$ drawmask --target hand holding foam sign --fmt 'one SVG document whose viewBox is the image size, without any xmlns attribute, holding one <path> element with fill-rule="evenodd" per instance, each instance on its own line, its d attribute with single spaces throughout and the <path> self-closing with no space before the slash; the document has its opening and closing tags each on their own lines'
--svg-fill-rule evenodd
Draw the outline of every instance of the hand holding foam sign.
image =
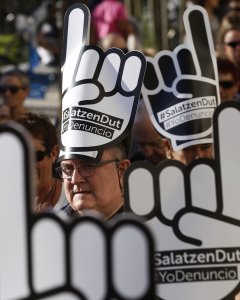
<svg viewBox="0 0 240 300">
<path fill-rule="evenodd" d="M 125 55 L 120 49 L 112 48 L 105 52 L 100 47 L 94 46 L 87 46 L 88 38 L 89 21 L 90 17 L 88 7 L 78 4 L 70 7 L 65 15 L 64 26 L 64 30 L 62 72 L 62 124 L 61 139 L 63 152 L 73 155 L 77 153 L 94 158 L 101 154 L 97 153 L 108 145 L 112 145 L 123 140 L 129 132 L 133 124 L 136 108 L 142 85 L 146 62 L 143 54 L 137 51 L 132 51 Z"/>
<path fill-rule="evenodd" d="M 125 195 L 126 209 L 147 219 L 146 223 L 153 230 L 156 243 L 155 262 L 155 280 L 157 288 L 157 295 L 163 300 L 203 300 L 232 300 L 240 288 L 240 203 L 239 199 L 240 191 L 239 179 L 240 173 L 240 143 L 239 132 L 235 129 L 240 127 L 240 108 L 237 103 L 219 106 L 214 115 L 214 128 L 215 160 L 196 160 L 188 166 L 184 166 L 178 161 L 166 161 L 155 168 L 148 163 L 140 162 L 132 164 L 126 173 L 125 182 Z"/>
<path fill-rule="evenodd" d="M 152 123 L 160 134 L 171 139 L 172 146 L 175 150 L 195 144 L 212 142 L 212 137 L 208 136 L 212 133 L 212 116 L 215 108 L 220 103 L 218 83 L 217 67 L 213 42 L 207 13 L 202 7 L 196 6 L 192 6 L 184 12 L 184 22 L 186 33 L 186 43 L 179 46 L 172 52 L 163 50 L 158 53 L 154 58 L 147 58 L 147 67 L 142 92 Z"/>
<path fill-rule="evenodd" d="M 153 299 L 154 295 L 153 268 L 153 239 L 145 226 L 133 218 L 124 218 L 117 220 L 110 226 L 93 216 L 82 217 L 69 224 L 53 214 L 46 213 L 39 215 L 34 215 L 31 211 L 32 194 L 30 181 L 33 177 L 32 152 L 27 142 L 26 132 L 22 132 L 19 123 L 18 127 L 10 126 L 0 129 L 0 163 L 2 170 L 0 174 L 0 188 L 1 192 L 0 211 L 0 235 L 1 239 L 0 256 L 0 300 L 33 300 L 37 299 L 52 300 L 87 300 L 132 299 L 136 300 Z"/>
</svg>

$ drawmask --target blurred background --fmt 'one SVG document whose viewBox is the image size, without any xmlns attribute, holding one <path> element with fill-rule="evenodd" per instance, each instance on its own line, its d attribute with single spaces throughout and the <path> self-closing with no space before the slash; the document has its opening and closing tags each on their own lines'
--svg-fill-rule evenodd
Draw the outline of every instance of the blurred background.
<svg viewBox="0 0 240 300">
<path fill-rule="evenodd" d="M 30 109 L 34 111 L 48 114 L 51 118 L 55 118 L 61 102 L 60 87 L 60 71 L 61 51 L 63 19 L 66 8 L 73 3 L 80 2 L 86 4 L 92 12 L 95 6 L 102 1 L 79 1 L 59 0 L 55 1 L 51 0 L 1 0 L 0 9 L 0 72 L 12 66 L 16 66 L 30 73 L 31 87 L 29 96 L 26 102 L 26 106 Z M 177 0 L 125 0 L 120 1 L 124 6 L 130 19 L 142 49 L 148 53 L 153 54 L 163 49 L 173 50 L 177 45 L 183 41 L 185 32 L 183 27 L 182 16 L 185 9 L 189 5 L 195 1 Z M 210 2 L 215 3 L 214 12 L 219 21 L 226 12 L 228 8 L 229 0 L 212 0 Z M 203 3 L 209 1 L 197 1 Z M 98 43 L 93 39 L 93 43 Z"/>
</svg>

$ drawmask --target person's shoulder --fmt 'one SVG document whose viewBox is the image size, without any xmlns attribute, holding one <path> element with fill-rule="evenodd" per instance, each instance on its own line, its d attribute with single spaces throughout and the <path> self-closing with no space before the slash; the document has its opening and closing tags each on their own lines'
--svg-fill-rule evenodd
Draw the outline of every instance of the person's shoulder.
<svg viewBox="0 0 240 300">
<path fill-rule="evenodd" d="M 124 214 L 124 206 L 122 205 L 119 209 L 110 216 L 107 220 L 107 222 L 110 221 L 115 217 L 122 214 L 123 212 Z"/>
<path fill-rule="evenodd" d="M 63 206 L 60 211 L 68 218 L 66 219 L 73 219 L 80 216 L 68 203 L 67 205 Z"/>
</svg>

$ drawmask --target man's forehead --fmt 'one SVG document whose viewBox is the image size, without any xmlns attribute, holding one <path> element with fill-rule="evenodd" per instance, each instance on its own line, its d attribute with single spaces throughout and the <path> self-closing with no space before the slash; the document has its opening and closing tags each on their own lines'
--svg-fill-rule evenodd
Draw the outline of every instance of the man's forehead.
<svg viewBox="0 0 240 300">
<path fill-rule="evenodd" d="M 226 41 L 226 40 L 231 39 L 233 37 L 238 37 L 240 40 L 240 30 L 236 29 L 232 29 L 228 30 L 225 34 L 224 39 L 225 37 L 225 43 Z"/>
<path fill-rule="evenodd" d="M 72 164 L 87 164 L 94 163 L 94 161 L 90 158 L 70 158 L 68 159 L 64 159 L 61 161 L 61 165 Z M 112 156 L 111 154 L 112 148 L 109 148 L 104 150 L 102 155 L 100 161 L 107 158 L 111 158 Z"/>
<path fill-rule="evenodd" d="M 91 163 L 91 160 L 81 159 L 65 159 L 67 160 L 62 160 L 61 163 L 61 165 L 66 165 L 75 164 L 73 165 L 86 164 Z"/>
</svg>

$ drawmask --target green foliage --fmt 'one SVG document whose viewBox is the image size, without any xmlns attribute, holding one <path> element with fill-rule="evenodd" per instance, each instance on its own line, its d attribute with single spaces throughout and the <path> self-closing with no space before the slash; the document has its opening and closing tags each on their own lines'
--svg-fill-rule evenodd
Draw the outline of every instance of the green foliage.
<svg viewBox="0 0 240 300">
<path fill-rule="evenodd" d="M 17 35 L 13 34 L 1 34 L 0 37 L 0 65 L 7 63 L 14 63 L 12 64 L 18 63 L 24 61 L 26 61 L 28 56 L 28 52 L 27 45 L 25 45 Z"/>
</svg>

